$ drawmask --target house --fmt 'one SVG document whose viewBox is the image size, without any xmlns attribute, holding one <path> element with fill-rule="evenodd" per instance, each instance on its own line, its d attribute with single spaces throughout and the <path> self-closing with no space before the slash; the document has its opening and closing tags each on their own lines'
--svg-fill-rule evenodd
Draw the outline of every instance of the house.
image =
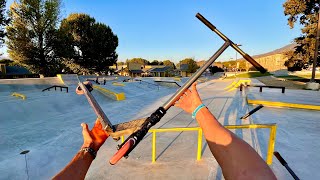
<svg viewBox="0 0 320 180">
<path fill-rule="evenodd" d="M 26 68 L 17 66 L 7 66 L 6 69 L 6 75 L 24 75 L 31 74 Z"/>
<path fill-rule="evenodd" d="M 118 65 L 110 66 L 108 67 L 111 69 L 112 69 L 120 75 L 123 76 L 129 76 L 134 77 L 141 76 L 143 72 L 142 70 L 143 66 L 141 64 L 135 63 L 128 63 L 127 65 L 123 65 L 117 66 Z"/>
<path fill-rule="evenodd" d="M 117 73 L 122 76 L 129 76 L 133 77 L 142 76 L 148 77 L 149 76 L 164 77 L 169 76 L 169 72 L 173 69 L 172 68 L 171 66 L 159 65 L 142 65 L 138 63 L 129 63 L 126 65 L 117 65 L 109 66 L 109 68 L 114 70 Z"/>
<path fill-rule="evenodd" d="M 112 69 L 114 72 L 119 74 L 119 72 L 127 68 L 127 67 L 126 63 L 125 65 L 120 65 L 114 64 L 113 66 L 109 66 L 109 69 Z"/>
<path fill-rule="evenodd" d="M 6 64 L 0 64 L 0 79 L 8 79 L 25 78 L 38 78 L 40 77 L 39 74 L 33 74 L 29 72 L 26 68 L 18 66 L 6 66 Z"/>
<path fill-rule="evenodd" d="M 6 65 L 4 64 L 0 64 L 0 74 L 6 74 Z"/>
<path fill-rule="evenodd" d="M 157 68 L 162 68 L 166 66 L 164 65 L 144 65 L 144 69 L 148 69 Z"/>
<path fill-rule="evenodd" d="M 123 68 L 119 70 L 114 71 L 119 75 L 122 76 L 129 76 L 129 71 L 127 67 Z"/>
<path fill-rule="evenodd" d="M 189 67 L 188 66 L 190 65 L 186 64 L 181 64 L 179 69 L 180 73 L 181 76 L 184 77 L 188 77 L 192 75 L 192 73 L 189 73 L 188 70 Z"/>
<path fill-rule="evenodd" d="M 169 71 L 173 69 L 172 68 L 171 66 L 164 66 L 166 67 L 157 68 L 153 68 L 147 71 L 152 75 L 150 76 L 157 77 L 168 77 L 169 75 Z"/>
<path fill-rule="evenodd" d="M 137 77 L 137 76 L 141 77 L 142 72 L 143 74 L 142 68 L 143 70 L 143 66 L 141 64 L 137 63 L 128 63 L 128 68 L 129 76 L 133 77 Z"/>
</svg>

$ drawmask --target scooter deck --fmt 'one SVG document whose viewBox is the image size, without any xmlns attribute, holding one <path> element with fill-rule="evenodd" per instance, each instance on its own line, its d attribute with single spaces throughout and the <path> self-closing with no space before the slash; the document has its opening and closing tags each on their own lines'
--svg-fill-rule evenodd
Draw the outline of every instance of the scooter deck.
<svg viewBox="0 0 320 180">
<path fill-rule="evenodd" d="M 111 136 L 115 139 L 120 139 L 118 138 L 125 135 L 129 135 L 135 132 L 140 129 L 141 125 L 145 122 L 146 118 L 139 119 L 113 125 L 112 124 L 94 97 L 88 89 L 84 83 L 83 85 L 80 81 L 79 86 L 83 92 L 83 93 L 87 99 L 90 105 L 99 119 L 105 131 Z"/>
</svg>

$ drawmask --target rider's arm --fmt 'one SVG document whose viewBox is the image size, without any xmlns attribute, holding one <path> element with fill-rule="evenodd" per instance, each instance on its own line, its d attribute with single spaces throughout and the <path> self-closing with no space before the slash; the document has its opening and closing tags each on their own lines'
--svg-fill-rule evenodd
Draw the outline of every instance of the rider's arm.
<svg viewBox="0 0 320 180">
<path fill-rule="evenodd" d="M 201 108 L 196 115 L 196 119 L 203 131 L 209 147 L 212 153 L 221 167 L 223 174 L 226 179 L 276 179 L 276 178 L 270 168 L 252 147 L 233 133 L 221 125 L 210 111 L 206 108 Z M 201 100 L 196 89 L 196 83 L 194 83 L 189 91 L 188 89 L 175 105 L 185 110 L 186 112 L 191 113 L 200 105 L 203 104 Z"/>
<path fill-rule="evenodd" d="M 207 108 L 202 108 L 197 114 L 196 118 L 201 128 L 202 128 L 209 147 L 212 153 L 218 162 L 226 179 L 276 179 L 272 171 L 264 161 L 249 144 L 239 138 L 233 133 L 221 125 Z"/>
<path fill-rule="evenodd" d="M 82 152 L 78 152 L 71 161 L 63 170 L 53 177 L 54 180 L 71 179 L 84 179 L 87 172 L 93 160 L 93 159 L 92 155 L 88 152 L 80 151 Z"/>
<path fill-rule="evenodd" d="M 79 151 L 69 163 L 63 170 L 52 178 L 56 180 L 61 179 L 84 179 L 87 172 L 94 158 L 93 155 L 86 151 Z M 88 129 L 88 125 L 84 123 L 81 124 L 83 131 L 82 131 L 84 142 L 81 148 L 81 149 L 86 148 L 91 148 L 96 152 L 98 151 L 101 146 L 105 141 L 108 137 L 108 135 L 102 128 L 102 126 L 99 120 L 97 119 L 94 126 L 91 131 Z"/>
</svg>

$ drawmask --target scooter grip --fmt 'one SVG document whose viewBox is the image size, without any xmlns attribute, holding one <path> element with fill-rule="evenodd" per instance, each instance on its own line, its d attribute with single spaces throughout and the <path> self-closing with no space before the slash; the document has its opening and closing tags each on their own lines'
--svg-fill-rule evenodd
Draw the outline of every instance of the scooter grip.
<svg viewBox="0 0 320 180">
<path fill-rule="evenodd" d="M 199 20 L 203 23 L 210 29 L 213 31 L 217 28 L 212 24 L 205 18 L 199 13 L 197 13 L 196 16 Z"/>
<path fill-rule="evenodd" d="M 130 149 L 132 149 L 135 143 L 135 140 L 132 138 L 128 140 L 116 153 L 109 161 L 109 162 L 111 165 L 115 165 L 121 158 L 125 156 Z"/>
<path fill-rule="evenodd" d="M 287 163 L 282 157 L 279 152 L 276 151 L 273 153 L 283 166 L 287 165 Z"/>
</svg>

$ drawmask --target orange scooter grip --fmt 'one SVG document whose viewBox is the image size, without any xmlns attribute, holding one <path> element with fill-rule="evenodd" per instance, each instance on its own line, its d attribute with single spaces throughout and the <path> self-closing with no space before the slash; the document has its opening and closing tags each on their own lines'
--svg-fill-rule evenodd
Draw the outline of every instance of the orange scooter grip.
<svg viewBox="0 0 320 180">
<path fill-rule="evenodd" d="M 111 165 L 115 165 L 121 158 L 125 156 L 130 149 L 134 146 L 135 142 L 136 141 L 132 138 L 128 140 L 114 155 L 110 160 L 109 162 Z"/>
</svg>

